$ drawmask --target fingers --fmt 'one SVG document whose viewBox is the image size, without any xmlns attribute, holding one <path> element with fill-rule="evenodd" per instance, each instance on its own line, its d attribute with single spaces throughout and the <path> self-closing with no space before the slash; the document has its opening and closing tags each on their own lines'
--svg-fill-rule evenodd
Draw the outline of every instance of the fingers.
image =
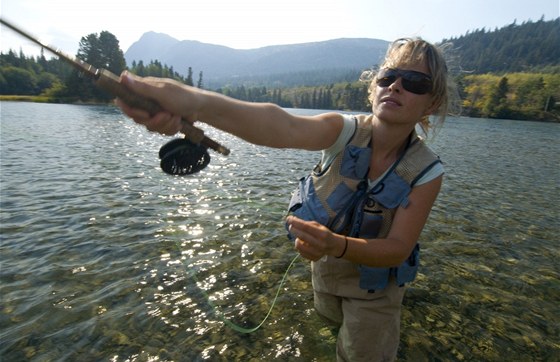
<svg viewBox="0 0 560 362">
<path fill-rule="evenodd" d="M 306 223 L 305 221 L 297 217 L 291 215 L 286 218 L 286 220 L 287 224 L 291 227 L 300 228 L 304 227 Z"/>
<path fill-rule="evenodd" d="M 137 94 L 145 96 L 149 95 L 149 91 L 151 87 L 144 80 L 148 78 L 142 78 L 127 71 L 123 71 L 123 73 L 121 73 L 120 82 L 132 91 Z"/>
<path fill-rule="evenodd" d="M 300 236 L 315 240 L 320 240 L 326 238 L 331 233 L 329 229 L 322 225 L 314 221 L 305 221 L 293 216 L 289 216 L 286 220 L 290 228 L 290 231 L 296 236 Z"/>
<path fill-rule="evenodd" d="M 329 249 L 332 232 L 322 225 L 314 221 L 308 222 L 292 216 L 289 216 L 286 220 L 289 226 L 290 233 L 296 238 L 295 243 L 295 247 L 301 255 L 307 259 L 315 261 L 327 254 Z"/>
<path fill-rule="evenodd" d="M 141 120 L 149 119 L 150 118 L 150 114 L 148 112 L 138 108 L 134 108 L 129 106 L 124 102 L 120 99 L 118 97 L 115 101 L 116 104 L 126 115 L 135 120 L 138 120 L 138 123 L 142 123 Z"/>
<path fill-rule="evenodd" d="M 152 100 L 158 103 L 160 107 L 162 107 L 167 110 L 161 103 L 160 100 L 161 96 L 165 98 L 165 95 L 162 95 L 162 91 L 165 79 L 161 78 L 160 79 L 156 78 L 148 77 L 143 78 L 128 72 L 129 71 L 122 71 L 120 78 L 120 82 L 134 94 L 146 99 Z"/>
<path fill-rule="evenodd" d="M 179 116 L 174 116 L 167 112 L 160 112 L 155 115 L 147 120 L 143 121 L 142 124 L 150 131 L 155 132 L 166 135 L 173 135 L 179 132 L 181 125 L 181 120 Z"/>
<path fill-rule="evenodd" d="M 128 88 L 134 93 L 157 102 L 162 108 L 174 114 L 180 114 L 181 104 L 185 102 L 185 98 L 183 92 L 185 89 L 180 83 L 174 80 L 166 78 L 150 77 L 140 77 L 125 70 L 121 75 L 120 82 Z"/>
<path fill-rule="evenodd" d="M 165 122 L 165 127 L 161 127 L 163 128 L 159 132 L 165 135 L 170 135 L 168 136 L 174 135 L 181 131 L 182 126 L 181 117 L 177 115 L 169 115 L 171 116 L 170 120 Z"/>
<path fill-rule="evenodd" d="M 174 135 L 181 131 L 182 126 L 181 117 L 176 115 L 173 115 L 168 112 L 160 112 L 152 116 L 146 111 L 136 108 L 131 107 L 117 98 L 115 102 L 128 117 L 132 118 L 137 123 L 145 126 L 150 131 L 159 133 L 165 135 Z"/>
<path fill-rule="evenodd" d="M 294 246 L 295 246 L 295 248 L 300 254 L 302 256 L 306 259 L 313 261 L 316 261 L 320 259 L 325 254 L 319 253 L 318 253 L 316 249 L 313 248 L 309 245 L 310 244 L 299 238 L 296 238 Z"/>
<path fill-rule="evenodd" d="M 138 108 L 131 107 L 120 99 L 116 99 L 115 103 L 120 107 L 123 112 L 137 123 L 145 126 L 150 131 L 166 135 L 174 135 L 181 131 L 182 126 L 181 117 L 165 111 L 159 112 L 152 116 L 148 112 Z M 140 95 L 148 97 L 154 93 L 154 88 L 157 88 L 157 83 L 151 84 L 151 78 L 141 78 L 126 71 L 121 74 L 121 83 L 123 84 L 133 92 Z"/>
</svg>

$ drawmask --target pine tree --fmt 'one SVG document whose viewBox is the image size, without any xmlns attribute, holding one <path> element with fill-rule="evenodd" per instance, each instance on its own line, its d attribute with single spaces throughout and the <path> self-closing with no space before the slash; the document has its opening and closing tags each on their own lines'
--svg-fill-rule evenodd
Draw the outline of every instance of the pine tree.
<svg viewBox="0 0 560 362">
<path fill-rule="evenodd" d="M 122 50 L 120 49 L 118 40 L 114 35 L 107 31 L 103 31 L 98 35 L 93 33 L 81 38 L 79 49 L 76 57 L 97 68 L 104 68 L 118 75 L 126 68 L 126 63 Z M 110 101 L 114 96 L 109 94 L 94 86 L 92 82 L 88 82 L 78 71 L 74 71 L 66 82 L 66 93 L 70 97 L 85 101 L 94 100 L 106 102 Z"/>
<path fill-rule="evenodd" d="M 202 89 L 203 87 L 203 72 L 201 71 L 200 70 L 199 77 L 197 84 L 197 88 Z"/>
<path fill-rule="evenodd" d="M 497 87 L 490 95 L 488 102 L 485 107 L 484 111 L 484 115 L 488 117 L 495 118 L 507 118 L 506 104 L 508 91 L 509 91 L 508 81 L 507 77 L 502 77 L 499 82 Z"/>
<path fill-rule="evenodd" d="M 192 67 L 188 67 L 188 72 L 187 77 L 185 83 L 187 85 L 192 86 L 194 85 L 193 80 L 193 72 Z"/>
</svg>

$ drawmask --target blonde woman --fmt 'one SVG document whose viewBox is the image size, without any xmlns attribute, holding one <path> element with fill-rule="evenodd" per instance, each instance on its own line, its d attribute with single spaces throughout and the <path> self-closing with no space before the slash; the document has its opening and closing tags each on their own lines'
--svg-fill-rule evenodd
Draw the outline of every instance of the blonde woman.
<svg viewBox="0 0 560 362">
<path fill-rule="evenodd" d="M 287 218 L 286 223 L 297 250 L 303 257 L 311 261 L 315 305 L 317 312 L 338 329 L 337 356 L 338 361 L 390 361 L 396 358 L 399 341 L 400 311 L 406 285 L 416 277 L 419 260 L 418 239 L 442 185 L 443 168 L 439 159 L 416 134 L 417 125 L 428 131 L 430 115 L 437 115 L 440 122 L 446 117 L 449 100 L 447 68 L 441 50 L 422 39 L 400 39 L 392 43 L 378 72 L 371 77 L 370 95 L 372 114 L 352 116 L 332 112 L 313 116 L 294 115 L 273 104 L 252 103 L 235 100 L 219 94 L 187 86 L 169 79 L 141 78 L 124 72 L 120 81 L 135 92 L 158 102 L 165 111 L 152 116 L 144 111 L 132 108 L 117 100 L 118 104 L 127 115 L 150 130 L 169 135 L 179 132 L 183 121 L 204 122 L 254 144 L 271 147 L 322 151 L 322 160 L 309 176 L 302 179 L 290 202 L 291 215 Z"/>
</svg>

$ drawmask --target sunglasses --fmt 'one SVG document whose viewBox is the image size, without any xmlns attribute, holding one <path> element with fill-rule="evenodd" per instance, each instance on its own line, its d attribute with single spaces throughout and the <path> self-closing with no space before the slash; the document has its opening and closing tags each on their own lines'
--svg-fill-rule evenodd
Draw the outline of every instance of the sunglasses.
<svg viewBox="0 0 560 362">
<path fill-rule="evenodd" d="M 431 76 L 421 72 L 409 70 L 405 70 L 390 68 L 384 68 L 379 71 L 376 81 L 377 85 L 381 87 L 388 87 L 392 84 L 399 78 L 401 78 L 401 82 L 404 89 L 412 93 L 422 95 L 431 92 L 433 86 Z"/>
</svg>

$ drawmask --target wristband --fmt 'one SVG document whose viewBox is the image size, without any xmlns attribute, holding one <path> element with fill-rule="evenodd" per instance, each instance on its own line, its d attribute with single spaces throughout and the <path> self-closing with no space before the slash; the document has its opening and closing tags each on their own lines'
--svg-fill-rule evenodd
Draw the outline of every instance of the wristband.
<svg viewBox="0 0 560 362">
<path fill-rule="evenodd" d="M 345 240 L 345 246 L 343 251 L 341 255 L 339 256 L 334 257 L 339 259 L 342 258 L 345 254 L 347 250 L 348 246 L 348 239 L 346 235 L 344 236 Z"/>
</svg>

